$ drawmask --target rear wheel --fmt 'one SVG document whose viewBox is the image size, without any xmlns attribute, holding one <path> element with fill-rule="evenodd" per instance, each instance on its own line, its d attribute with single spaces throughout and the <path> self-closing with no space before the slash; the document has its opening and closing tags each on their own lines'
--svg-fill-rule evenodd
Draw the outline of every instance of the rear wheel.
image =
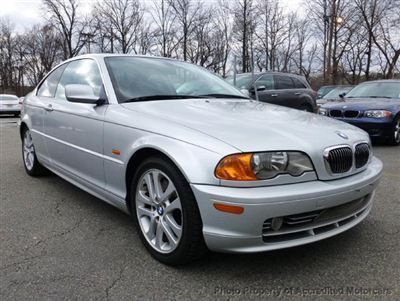
<svg viewBox="0 0 400 301">
<path fill-rule="evenodd" d="M 146 248 L 154 258 L 166 264 L 173 265 L 184 264 L 199 258 L 207 251 L 203 238 L 202 229 L 202 223 L 197 204 L 189 185 L 178 169 L 171 163 L 159 157 L 153 157 L 145 160 L 139 167 L 132 180 L 131 187 L 131 207 L 135 222 L 139 231 L 139 235 Z"/>
<path fill-rule="evenodd" d="M 400 115 L 399 115 L 394 119 L 392 133 L 390 137 L 389 135 L 389 144 L 394 145 L 400 145 Z"/>
<path fill-rule="evenodd" d="M 39 162 L 37 159 L 31 135 L 30 130 L 26 128 L 23 130 L 22 137 L 22 151 L 24 166 L 26 171 L 29 175 L 34 177 L 44 175 L 47 171 Z"/>
</svg>

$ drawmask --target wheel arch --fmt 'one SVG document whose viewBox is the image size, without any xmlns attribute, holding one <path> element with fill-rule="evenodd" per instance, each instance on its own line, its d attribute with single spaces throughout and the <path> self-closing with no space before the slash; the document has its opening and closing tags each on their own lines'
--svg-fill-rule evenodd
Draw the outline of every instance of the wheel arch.
<svg viewBox="0 0 400 301">
<path fill-rule="evenodd" d="M 22 121 L 20 125 L 19 130 L 20 137 L 22 140 L 23 136 L 23 132 L 25 129 L 29 129 L 28 124 L 27 126 L 26 122 Z"/>
<path fill-rule="evenodd" d="M 150 157 L 160 157 L 163 159 L 168 161 L 179 169 L 186 180 L 190 183 L 188 178 L 186 174 L 184 173 L 179 165 L 163 151 L 154 147 L 146 146 L 139 149 L 134 153 L 131 156 L 128 162 L 125 174 L 126 196 L 126 200 L 127 208 L 131 214 L 131 205 L 130 184 L 135 173 L 137 169 L 141 162 Z"/>
</svg>

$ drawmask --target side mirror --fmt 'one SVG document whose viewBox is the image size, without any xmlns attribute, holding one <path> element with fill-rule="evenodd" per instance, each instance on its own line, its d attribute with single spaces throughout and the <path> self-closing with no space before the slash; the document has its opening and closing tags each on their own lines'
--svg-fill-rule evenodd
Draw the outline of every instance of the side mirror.
<svg viewBox="0 0 400 301">
<path fill-rule="evenodd" d="M 249 90 L 245 89 L 241 89 L 240 92 L 241 92 L 246 96 L 250 97 L 250 93 Z"/>
<path fill-rule="evenodd" d="M 96 104 L 100 101 L 100 97 L 99 97 L 95 95 L 92 87 L 88 85 L 80 84 L 71 84 L 65 86 L 65 94 L 68 101 L 77 103 Z"/>
<path fill-rule="evenodd" d="M 345 92 L 340 94 L 339 93 L 339 97 L 343 99 L 346 94 Z"/>
</svg>

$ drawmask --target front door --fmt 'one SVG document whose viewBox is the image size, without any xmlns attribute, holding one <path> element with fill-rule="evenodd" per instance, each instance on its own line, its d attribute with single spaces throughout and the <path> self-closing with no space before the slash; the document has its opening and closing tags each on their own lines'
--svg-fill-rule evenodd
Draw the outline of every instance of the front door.
<svg viewBox="0 0 400 301">
<path fill-rule="evenodd" d="M 100 106 L 93 104 L 74 103 L 67 101 L 65 94 L 65 87 L 70 84 L 84 84 L 92 87 L 96 95 L 100 97 L 104 94 L 100 71 L 95 60 L 89 59 L 80 59 L 68 63 L 62 75 L 57 87 L 55 95 L 47 110 L 47 115 L 44 121 L 44 130 L 46 135 L 47 147 L 53 165 L 68 175 L 85 181 L 100 188 L 104 188 L 105 184 L 104 168 L 103 163 L 103 121 L 107 105 Z"/>
</svg>

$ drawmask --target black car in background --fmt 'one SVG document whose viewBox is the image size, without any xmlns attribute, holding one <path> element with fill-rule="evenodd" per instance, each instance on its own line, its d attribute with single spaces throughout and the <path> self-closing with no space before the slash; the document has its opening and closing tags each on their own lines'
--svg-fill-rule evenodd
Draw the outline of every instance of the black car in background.
<svg viewBox="0 0 400 301">
<path fill-rule="evenodd" d="M 329 102 L 321 106 L 319 110 L 319 114 L 337 119 L 354 125 L 368 132 L 370 136 L 373 140 L 382 140 L 387 142 L 392 145 L 400 145 L 400 80 L 379 80 L 375 81 L 365 82 L 355 87 L 339 101 L 335 102 Z"/>
<path fill-rule="evenodd" d="M 241 90 L 246 90 L 251 98 L 261 101 L 312 112 L 317 112 L 316 99 L 316 92 L 313 91 L 306 79 L 302 76 L 292 74 L 277 72 L 265 72 L 263 73 L 255 73 L 254 75 L 250 73 L 244 73 L 236 76 L 236 84 L 235 86 Z M 227 81 L 233 85 L 234 81 L 234 77 L 228 77 Z"/>
</svg>

